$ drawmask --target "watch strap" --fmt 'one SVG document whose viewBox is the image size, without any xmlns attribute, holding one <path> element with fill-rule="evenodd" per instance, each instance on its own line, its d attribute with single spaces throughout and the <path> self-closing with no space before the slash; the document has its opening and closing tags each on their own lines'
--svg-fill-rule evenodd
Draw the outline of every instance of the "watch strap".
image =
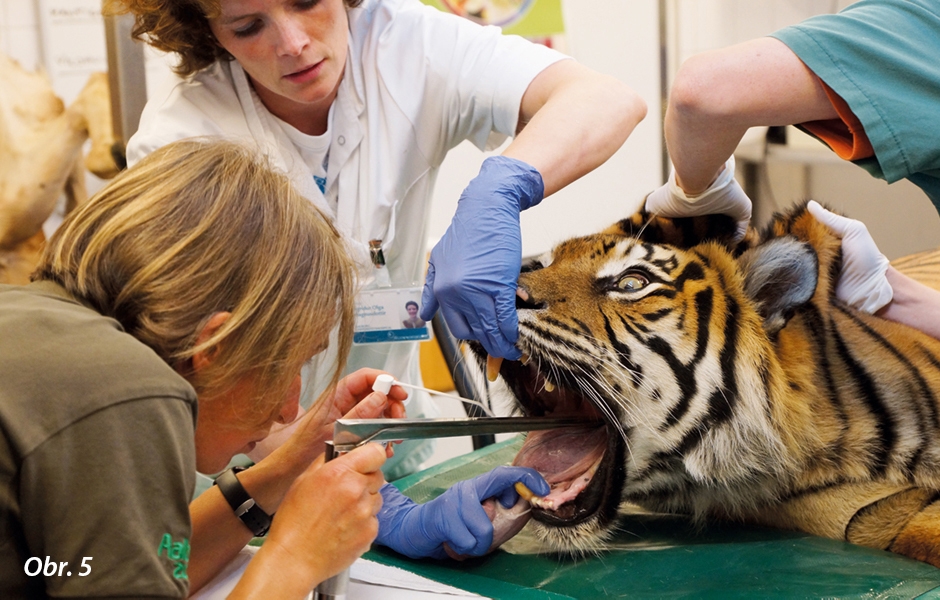
<svg viewBox="0 0 940 600">
<path fill-rule="evenodd" d="M 269 515 L 262 510 L 244 488 L 238 479 L 236 473 L 245 470 L 240 467 L 234 467 L 223 472 L 216 478 L 215 483 L 235 514 L 248 528 L 257 537 L 262 537 L 267 533 L 270 527 L 273 515 Z"/>
</svg>

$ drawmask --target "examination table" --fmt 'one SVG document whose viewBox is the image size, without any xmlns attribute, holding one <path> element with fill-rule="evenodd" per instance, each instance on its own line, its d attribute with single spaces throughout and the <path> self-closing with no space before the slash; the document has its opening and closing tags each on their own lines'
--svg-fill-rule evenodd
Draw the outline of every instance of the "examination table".
<svg viewBox="0 0 940 600">
<path fill-rule="evenodd" d="M 527 527 L 504 547 L 487 556 L 462 562 L 408 559 L 385 548 L 375 547 L 362 558 L 401 569 L 489 598 L 511 600 L 553 600 L 611 598 L 761 598 L 940 598 L 940 569 L 902 556 L 803 533 L 736 525 L 708 526 L 698 531 L 686 518 L 644 513 L 638 509 L 622 515 L 618 533 L 603 553 L 578 559 L 535 553 L 539 545 Z M 402 491 L 420 503 L 437 496 L 455 482 L 511 462 L 522 442 L 519 437 L 461 456 L 395 482 Z"/>
</svg>

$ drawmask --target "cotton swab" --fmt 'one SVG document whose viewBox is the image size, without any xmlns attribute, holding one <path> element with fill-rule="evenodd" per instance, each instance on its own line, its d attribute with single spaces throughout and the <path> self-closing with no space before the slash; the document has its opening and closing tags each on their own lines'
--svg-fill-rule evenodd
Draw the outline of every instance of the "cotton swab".
<svg viewBox="0 0 940 600">
<path fill-rule="evenodd" d="M 403 387 L 425 392 L 432 395 L 442 396 L 450 398 L 473 405 L 478 406 L 488 416 L 494 416 L 491 410 L 480 402 L 452 394 L 445 393 L 415 385 L 404 383 L 397 380 L 392 376 L 387 374 L 382 374 L 377 376 L 372 388 L 387 395 L 393 385 L 397 385 Z"/>
</svg>

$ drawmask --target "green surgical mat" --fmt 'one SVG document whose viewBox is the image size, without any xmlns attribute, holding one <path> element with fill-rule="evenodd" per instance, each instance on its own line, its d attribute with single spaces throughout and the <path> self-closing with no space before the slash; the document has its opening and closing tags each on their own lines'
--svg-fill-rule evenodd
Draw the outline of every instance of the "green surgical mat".
<svg viewBox="0 0 940 600">
<path fill-rule="evenodd" d="M 608 551 L 578 559 L 549 554 L 514 554 L 500 549 L 484 557 L 461 561 L 413 560 L 376 545 L 363 558 L 395 567 L 496 600 L 631 598 L 737 598 L 760 599 L 791 598 L 940 599 L 940 569 L 893 554 L 802 533 L 747 526 L 722 524 L 696 529 L 686 518 L 645 513 L 624 514 Z M 418 503 L 433 499 L 456 482 L 485 472 L 497 466 L 511 463 L 523 439 L 519 437 L 481 449 L 394 482 L 397 487 Z M 527 537 L 528 527 L 503 548 L 513 548 L 518 539 Z"/>
</svg>

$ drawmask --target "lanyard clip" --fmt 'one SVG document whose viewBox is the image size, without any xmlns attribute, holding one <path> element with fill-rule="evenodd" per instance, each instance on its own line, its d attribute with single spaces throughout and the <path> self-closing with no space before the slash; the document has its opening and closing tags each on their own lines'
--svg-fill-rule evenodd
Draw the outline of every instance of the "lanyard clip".
<svg viewBox="0 0 940 600">
<path fill-rule="evenodd" d="M 381 244 L 381 240 L 376 239 L 369 241 L 369 250 L 372 263 L 378 269 L 382 268 L 386 266 L 385 258 Z"/>
<path fill-rule="evenodd" d="M 375 275 L 375 286 L 383 288 L 391 287 L 391 283 L 390 276 L 387 269 L 384 254 L 382 247 L 382 241 L 378 239 L 369 240 L 369 250 L 371 260 L 376 270 Z"/>
</svg>

